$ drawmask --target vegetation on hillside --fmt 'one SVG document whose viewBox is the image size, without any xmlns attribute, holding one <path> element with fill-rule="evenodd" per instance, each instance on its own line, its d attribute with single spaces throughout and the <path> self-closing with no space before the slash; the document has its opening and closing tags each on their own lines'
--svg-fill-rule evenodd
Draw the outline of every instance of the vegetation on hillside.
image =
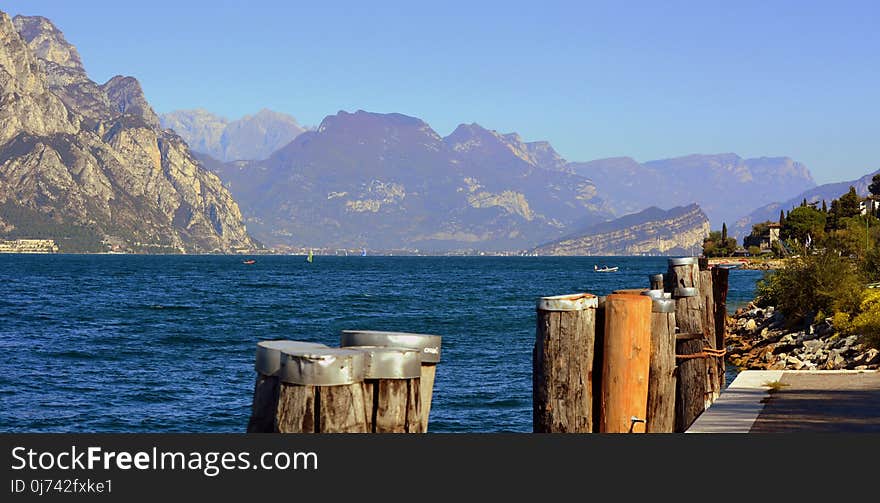
<svg viewBox="0 0 880 503">
<path fill-rule="evenodd" d="M 840 334 L 860 334 L 864 342 L 874 347 L 880 347 L 880 290 L 874 282 L 880 281 L 880 220 L 875 209 L 868 203 L 864 216 L 860 206 L 861 200 L 852 186 L 849 191 L 827 205 L 810 204 L 805 201 L 782 217 L 780 235 L 793 255 L 784 268 L 774 272 L 768 272 L 757 285 L 757 304 L 764 306 L 775 305 L 792 325 L 829 319 Z M 873 197 L 880 197 L 880 175 L 875 175 L 870 190 Z"/>
</svg>

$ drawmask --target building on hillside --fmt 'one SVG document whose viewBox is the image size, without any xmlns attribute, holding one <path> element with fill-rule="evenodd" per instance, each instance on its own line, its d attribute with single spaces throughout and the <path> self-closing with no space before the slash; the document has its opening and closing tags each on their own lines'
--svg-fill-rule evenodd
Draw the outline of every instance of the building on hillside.
<svg viewBox="0 0 880 503">
<path fill-rule="evenodd" d="M 15 240 L 0 240 L 0 253 L 56 253 L 60 250 L 54 240 L 36 239 L 17 239 Z"/>
<path fill-rule="evenodd" d="M 780 241 L 780 234 L 781 226 L 777 223 L 769 223 L 761 234 L 756 236 L 752 235 L 746 236 L 743 240 L 743 246 L 747 249 L 753 246 L 757 247 L 762 251 L 771 251 L 773 244 Z"/>
<path fill-rule="evenodd" d="M 873 215 L 877 215 L 880 208 L 880 196 L 869 195 L 859 203 L 860 205 L 860 214 L 863 215 L 869 214 Z"/>
</svg>

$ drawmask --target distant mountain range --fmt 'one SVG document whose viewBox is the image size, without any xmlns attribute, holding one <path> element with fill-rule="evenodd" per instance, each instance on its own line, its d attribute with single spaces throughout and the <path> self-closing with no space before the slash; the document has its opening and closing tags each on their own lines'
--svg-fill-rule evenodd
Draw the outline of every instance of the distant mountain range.
<svg viewBox="0 0 880 503">
<path fill-rule="evenodd" d="M 694 155 L 640 163 L 626 157 L 567 164 L 573 171 L 593 180 L 600 194 L 618 215 L 639 211 L 649 206 L 670 207 L 698 203 L 708 216 L 713 228 L 720 229 L 723 223 L 731 224 L 756 207 L 774 200 L 785 199 L 815 186 L 812 176 L 805 166 L 786 157 L 746 159 L 730 154 Z"/>
<path fill-rule="evenodd" d="M 246 232 L 238 206 L 216 176 L 202 168 L 191 154 L 184 141 L 171 130 L 162 130 L 136 79 L 119 75 L 100 85 L 89 79 L 76 50 L 50 21 L 44 18 L 16 16 L 14 20 L 0 11 L 0 238 L 37 237 L 57 239 L 62 251 L 102 251 L 114 247 L 121 250 L 153 252 L 225 252 L 254 249 L 257 245 Z"/>
<path fill-rule="evenodd" d="M 305 131 L 292 116 L 265 109 L 237 120 L 231 121 L 201 109 L 175 111 L 160 115 L 161 127 L 173 129 L 187 142 L 192 149 L 222 161 L 249 160 L 263 160 Z"/>
<path fill-rule="evenodd" d="M 665 210 L 654 207 L 607 222 L 594 225 L 553 242 L 539 246 L 530 252 L 540 255 L 688 255 L 701 252 L 703 239 L 709 235 L 710 230 L 708 218 L 698 205 L 692 204 Z"/>
<path fill-rule="evenodd" d="M 731 229 L 731 236 L 747 236 L 751 231 L 752 225 L 767 221 L 778 221 L 780 211 L 787 211 L 801 205 L 804 200 L 810 203 L 821 203 L 824 199 L 829 207 L 832 200 L 836 199 L 848 192 L 850 187 L 854 187 L 859 195 L 865 198 L 869 193 L 868 188 L 874 175 L 880 173 L 880 169 L 858 179 L 849 181 L 824 184 L 805 191 L 783 202 L 775 202 L 762 206 L 736 221 L 735 225 Z"/>
<path fill-rule="evenodd" d="M 594 239 L 580 250 L 649 250 L 654 236 L 674 247 L 693 240 L 704 226 L 697 214 L 709 217 L 713 227 L 748 219 L 740 216 L 776 200 L 784 200 L 816 186 L 807 168 L 787 157 L 744 159 L 734 154 L 696 155 L 640 163 L 628 157 L 569 163 L 546 141 L 527 142 L 515 133 L 503 134 L 476 124 L 462 124 L 444 138 L 419 118 L 392 113 L 342 112 L 326 117 L 317 130 L 305 131 L 292 116 L 265 110 L 232 122 L 204 110 L 181 110 L 157 117 L 135 78 L 117 76 L 100 85 L 88 78 L 77 52 L 51 22 L 41 17 L 16 17 L 13 23 L 4 13 L 0 31 L 0 237 L 63 237 L 63 249 L 103 249 L 111 245 L 127 250 L 199 252 L 245 250 L 258 246 L 245 229 L 243 219 L 256 237 L 272 246 L 357 247 L 443 251 L 467 249 L 496 251 L 532 249 L 540 243 L 617 233 L 624 224 L 640 230 L 607 246 Z M 663 226 L 657 222 L 680 219 L 679 211 L 687 223 Z M 656 208 L 673 208 L 668 215 Z"/>
<path fill-rule="evenodd" d="M 398 114 L 357 113 L 340 112 L 324 119 L 317 130 L 306 132 L 264 161 L 208 164 L 227 184 L 247 214 L 249 227 L 259 239 L 273 245 L 307 244 L 311 246 L 426 249 L 440 251 L 464 248 L 483 250 L 521 249 L 561 236 L 573 228 L 607 220 L 611 215 L 591 180 L 558 167 L 546 167 L 556 155 L 548 145 L 524 143 L 515 135 L 502 135 L 474 124 L 462 125 L 444 139 L 420 119 Z"/>
</svg>

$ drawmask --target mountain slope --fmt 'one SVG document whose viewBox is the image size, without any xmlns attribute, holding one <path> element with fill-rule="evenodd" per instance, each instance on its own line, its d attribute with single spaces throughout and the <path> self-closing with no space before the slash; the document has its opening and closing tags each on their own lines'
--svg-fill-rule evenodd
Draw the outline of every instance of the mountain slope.
<svg viewBox="0 0 880 503">
<path fill-rule="evenodd" d="M 520 249 L 564 234 L 569 226 L 580 221 L 595 223 L 611 216 L 589 179 L 539 166 L 528 146 L 511 135 L 502 135 L 473 124 L 460 126 L 448 138 L 442 138 L 420 119 L 399 114 L 356 113 L 340 112 L 325 119 L 317 130 L 304 133 L 263 162 L 227 163 L 215 168 L 242 205 L 254 234 L 269 244 L 375 248 L 414 248 L 438 250 L 469 248 L 489 250 Z"/>
<path fill-rule="evenodd" d="M 205 154 L 222 161 L 247 160 L 263 160 L 305 131 L 292 116 L 265 109 L 232 122 L 204 110 L 197 109 L 176 111 L 161 115 L 162 127 L 173 129 L 186 140 L 193 150 Z"/>
<path fill-rule="evenodd" d="M 880 169 L 855 180 L 825 184 L 807 190 L 783 202 L 776 202 L 768 204 L 756 209 L 747 215 L 738 219 L 731 229 L 731 235 L 744 236 L 750 233 L 753 224 L 768 221 L 778 221 L 780 211 L 787 211 L 801 205 L 805 198 L 809 203 L 825 201 L 830 208 L 831 200 L 837 199 L 848 191 L 851 186 L 855 187 L 858 194 L 863 197 L 869 194 L 868 188 L 874 175 L 880 173 Z"/>
<path fill-rule="evenodd" d="M 136 78 L 117 76 L 101 86 L 88 79 L 77 52 L 50 21 L 44 18 L 17 16 L 14 21 L 0 11 L 0 237 L 43 237 L 57 239 L 63 251 L 101 251 L 110 245 L 134 251 L 175 252 L 225 252 L 256 247 L 244 228 L 239 208 L 216 176 L 202 168 L 178 135 L 158 128 L 158 119 L 147 102 Z"/>
<path fill-rule="evenodd" d="M 617 214 L 631 213 L 649 206 L 671 207 L 694 200 L 706 212 L 714 228 L 720 228 L 723 222 L 731 224 L 743 214 L 760 205 L 792 196 L 815 185 L 811 175 L 803 165 L 785 157 L 744 159 L 734 154 L 696 155 L 639 163 L 628 157 L 604 159 L 581 163 L 570 163 L 569 167 L 575 172 L 592 179 L 600 192 Z"/>
<path fill-rule="evenodd" d="M 654 207 L 611 221 L 598 224 L 553 242 L 536 247 L 532 252 L 541 255 L 590 255 L 689 254 L 700 249 L 703 239 L 709 235 L 709 222 L 705 214 L 697 204 L 664 210 Z"/>
</svg>

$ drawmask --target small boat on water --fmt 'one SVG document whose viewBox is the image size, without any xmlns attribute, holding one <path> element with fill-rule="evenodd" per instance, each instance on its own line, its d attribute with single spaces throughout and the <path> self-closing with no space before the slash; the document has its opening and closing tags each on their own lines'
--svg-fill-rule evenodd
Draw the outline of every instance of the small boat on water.
<svg viewBox="0 0 880 503">
<path fill-rule="evenodd" d="M 741 264 L 739 263 L 719 263 L 714 265 L 716 267 L 723 269 L 734 269 L 739 268 Z"/>
<path fill-rule="evenodd" d="M 311 249 L 310 249 L 309 253 L 306 259 L 307 262 L 312 263 L 313 261 L 313 253 Z"/>
<path fill-rule="evenodd" d="M 256 260 L 252 259 L 246 259 L 248 260 L 243 260 L 242 263 L 246 265 L 250 265 L 255 264 Z"/>
<path fill-rule="evenodd" d="M 604 266 L 600 268 L 598 265 L 594 265 L 594 271 L 597 272 L 614 272 L 618 271 L 619 267 L 615 266 L 614 267 Z"/>
</svg>

